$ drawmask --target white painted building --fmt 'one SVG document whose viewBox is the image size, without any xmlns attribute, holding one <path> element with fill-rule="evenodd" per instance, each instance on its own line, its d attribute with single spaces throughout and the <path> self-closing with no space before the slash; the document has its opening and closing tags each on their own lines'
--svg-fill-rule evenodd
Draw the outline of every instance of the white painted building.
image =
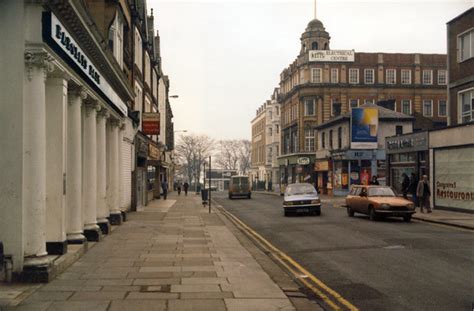
<svg viewBox="0 0 474 311">
<path fill-rule="evenodd" d="M 127 210 L 130 204 L 128 175 L 132 166 L 131 147 L 133 133 L 128 115 L 129 103 L 133 98 L 133 91 L 122 71 L 121 54 L 104 50 L 101 36 L 81 2 L 73 1 L 64 2 L 7 0 L 0 2 L 0 38 L 3 43 L 0 47 L 1 63 L 0 91 L 2 146 L 0 153 L 0 199 L 0 241 L 5 245 L 5 252 L 11 259 L 14 280 L 49 281 L 54 255 L 66 253 L 68 243 L 83 243 L 87 240 L 99 241 L 102 233 L 108 233 L 110 224 L 121 224 L 123 210 Z"/>
</svg>

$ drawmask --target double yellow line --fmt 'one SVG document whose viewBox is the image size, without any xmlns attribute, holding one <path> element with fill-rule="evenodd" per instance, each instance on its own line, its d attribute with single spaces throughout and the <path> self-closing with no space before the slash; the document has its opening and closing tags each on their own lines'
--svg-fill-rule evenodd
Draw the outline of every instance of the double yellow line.
<svg viewBox="0 0 474 311">
<path fill-rule="evenodd" d="M 309 289 L 319 297 L 333 310 L 347 310 L 356 311 L 360 310 L 335 291 L 329 287 L 286 254 L 281 251 L 256 232 L 231 213 L 219 206 L 219 210 L 223 213 L 238 227 L 245 233 L 248 235 L 264 249 L 268 251 L 276 260 L 290 272 Z"/>
</svg>

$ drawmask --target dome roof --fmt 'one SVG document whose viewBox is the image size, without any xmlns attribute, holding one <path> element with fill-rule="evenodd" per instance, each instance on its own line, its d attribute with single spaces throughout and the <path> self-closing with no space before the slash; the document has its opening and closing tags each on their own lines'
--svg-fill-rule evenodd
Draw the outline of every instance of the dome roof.
<svg viewBox="0 0 474 311">
<path fill-rule="evenodd" d="M 323 24 L 320 20 L 316 19 L 312 19 L 308 24 L 306 31 L 317 30 L 323 30 L 325 29 Z"/>
</svg>

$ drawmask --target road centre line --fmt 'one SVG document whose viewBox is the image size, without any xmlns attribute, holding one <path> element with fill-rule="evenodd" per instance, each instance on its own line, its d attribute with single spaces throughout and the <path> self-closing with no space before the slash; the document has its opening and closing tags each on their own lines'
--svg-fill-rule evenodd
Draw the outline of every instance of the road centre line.
<svg viewBox="0 0 474 311">
<path fill-rule="evenodd" d="M 340 308 L 318 289 L 311 285 L 304 279 L 299 277 L 300 274 L 306 275 L 318 286 L 351 311 L 358 311 L 359 309 L 353 305 L 338 293 L 329 287 L 304 268 L 296 262 L 290 257 L 274 246 L 268 241 L 244 223 L 241 220 L 231 213 L 223 208 L 222 206 L 218 205 L 221 211 L 242 228 L 244 232 L 251 236 L 261 244 L 265 250 L 266 247 L 273 251 L 269 252 L 302 282 L 324 301 L 335 310 L 340 310 Z M 289 268 L 288 264 L 284 263 L 283 259 L 301 273 L 296 273 L 293 268 Z"/>
</svg>

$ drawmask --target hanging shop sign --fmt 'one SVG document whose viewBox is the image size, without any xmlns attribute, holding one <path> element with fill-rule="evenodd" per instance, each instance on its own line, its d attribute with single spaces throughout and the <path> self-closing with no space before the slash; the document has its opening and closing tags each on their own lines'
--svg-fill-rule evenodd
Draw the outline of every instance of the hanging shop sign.
<svg viewBox="0 0 474 311">
<path fill-rule="evenodd" d="M 160 114 L 158 113 L 142 113 L 142 132 L 146 135 L 159 135 L 160 133 Z"/>
<path fill-rule="evenodd" d="M 308 165 L 310 162 L 310 158 L 306 157 L 301 157 L 297 159 L 297 164 L 302 165 Z"/>
<path fill-rule="evenodd" d="M 113 107 L 123 115 L 127 115 L 127 106 L 113 89 L 97 68 L 91 61 L 66 29 L 54 14 L 50 12 L 43 12 L 43 40 L 46 42 L 85 80 Z"/>
<path fill-rule="evenodd" d="M 377 149 L 378 118 L 378 108 L 353 108 L 351 114 L 351 149 Z"/>
<path fill-rule="evenodd" d="M 426 131 L 412 134 L 408 134 L 392 137 L 386 138 L 386 146 L 387 154 L 391 154 L 403 152 L 410 152 L 423 151 L 428 150 L 428 132 Z"/>
<path fill-rule="evenodd" d="M 316 161 L 315 164 L 314 170 L 317 171 L 328 171 L 329 169 L 329 162 L 327 161 Z"/>
<path fill-rule="evenodd" d="M 160 152 L 158 148 L 152 144 L 148 144 L 148 155 L 149 159 L 154 160 L 159 160 L 160 158 Z"/>
<path fill-rule="evenodd" d="M 309 61 L 312 62 L 354 62 L 355 54 L 354 50 L 309 50 Z"/>
</svg>

